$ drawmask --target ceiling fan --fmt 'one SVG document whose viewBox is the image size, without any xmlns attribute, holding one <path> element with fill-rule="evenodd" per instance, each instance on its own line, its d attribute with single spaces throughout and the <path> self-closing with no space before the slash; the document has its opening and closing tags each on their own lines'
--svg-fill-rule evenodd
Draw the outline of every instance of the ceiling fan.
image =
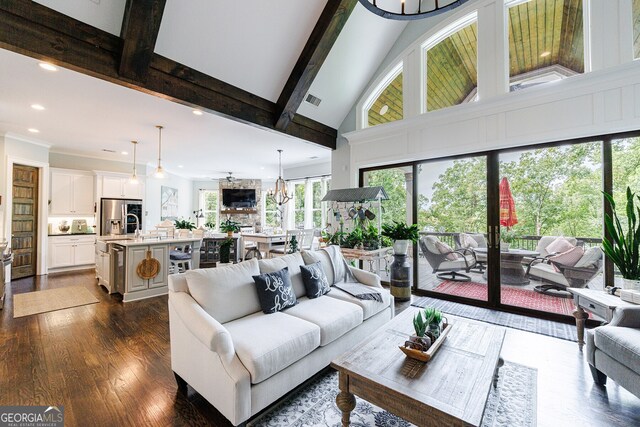
<svg viewBox="0 0 640 427">
<path fill-rule="evenodd" d="M 225 178 L 228 183 L 231 183 L 237 180 L 238 179 L 232 176 L 232 172 L 228 172 L 228 176 L 226 177 Z"/>
</svg>

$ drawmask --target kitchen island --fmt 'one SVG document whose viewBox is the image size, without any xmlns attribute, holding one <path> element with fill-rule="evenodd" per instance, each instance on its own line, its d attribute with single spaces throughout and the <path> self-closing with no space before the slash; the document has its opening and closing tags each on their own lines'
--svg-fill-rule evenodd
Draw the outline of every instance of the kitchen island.
<svg viewBox="0 0 640 427">
<path fill-rule="evenodd" d="M 108 265 L 103 266 L 103 270 L 109 270 L 105 273 L 109 278 L 105 286 L 110 293 L 116 292 L 123 294 L 123 301 L 127 302 L 167 294 L 168 290 L 168 278 L 170 263 L 169 257 L 171 249 L 190 245 L 192 256 L 191 264 L 194 269 L 199 267 L 201 239 L 192 237 L 188 238 L 141 238 L 109 236 L 102 236 L 97 238 L 98 245 L 108 248 L 109 258 Z M 160 264 L 157 273 L 147 278 L 139 274 L 139 266 L 154 259 Z M 99 281 L 99 285 L 104 285 L 104 281 Z"/>
</svg>

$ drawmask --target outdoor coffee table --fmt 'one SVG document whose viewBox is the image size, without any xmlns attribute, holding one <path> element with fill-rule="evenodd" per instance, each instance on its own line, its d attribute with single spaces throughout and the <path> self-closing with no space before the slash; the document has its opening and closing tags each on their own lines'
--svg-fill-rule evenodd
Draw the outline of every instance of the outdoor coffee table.
<svg viewBox="0 0 640 427">
<path fill-rule="evenodd" d="M 530 281 L 525 274 L 525 269 L 522 263 L 523 257 L 529 257 L 534 258 L 539 256 L 539 252 L 521 249 L 510 249 L 509 251 L 500 251 L 500 276 L 502 284 L 511 285 L 517 285 L 521 286 L 528 285 Z M 474 252 L 487 254 L 487 248 L 473 248 Z M 483 279 L 487 279 L 487 271 L 485 271 L 483 275 Z"/>
<path fill-rule="evenodd" d="M 377 331 L 367 340 L 334 360 L 331 365 L 339 372 L 339 393 L 336 399 L 337 406 L 342 412 L 342 426 L 349 426 L 351 412 L 355 407 L 356 395 L 419 426 L 461 425 L 480 426 L 490 388 L 497 381 L 497 372 L 503 361 L 499 358 L 505 334 L 504 327 L 448 316 L 453 327 L 434 357 L 426 364 L 406 357 L 398 347 L 404 343 L 413 331 L 412 319 L 419 308 L 409 307 Z"/>
</svg>

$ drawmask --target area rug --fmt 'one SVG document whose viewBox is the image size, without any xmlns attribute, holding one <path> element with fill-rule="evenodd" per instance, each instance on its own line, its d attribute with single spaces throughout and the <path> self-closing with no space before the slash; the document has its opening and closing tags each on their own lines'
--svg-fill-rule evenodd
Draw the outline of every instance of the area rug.
<svg viewBox="0 0 640 427">
<path fill-rule="evenodd" d="M 484 308 L 427 297 L 423 297 L 414 300 L 412 305 L 418 307 L 423 308 L 427 306 L 431 306 L 438 309 L 442 312 L 512 328 L 541 334 L 566 340 L 577 342 L 577 331 L 575 325 L 541 319 Z"/>
<path fill-rule="evenodd" d="M 338 392 L 338 372 L 332 371 L 317 379 L 301 390 L 296 392 L 262 416 L 248 423 L 252 427 L 332 427 L 341 425 L 341 412 L 334 403 Z M 537 370 L 514 363 L 506 362 L 499 372 L 499 380 L 496 388 L 492 387 L 485 409 L 482 423 L 482 427 L 532 427 L 536 425 Z M 388 412 L 356 396 L 356 407 L 351 414 L 351 425 L 356 426 L 399 427 L 410 427 L 414 425 L 396 415 Z"/>
<path fill-rule="evenodd" d="M 522 289 L 503 286 L 501 289 L 501 302 L 504 304 L 536 310 L 561 314 L 571 316 L 575 307 L 572 299 L 562 298 L 552 296 L 539 293 L 529 289 Z M 487 301 L 487 296 L 488 288 L 486 284 L 473 282 L 444 281 L 432 291 L 446 294 L 459 296 Z"/>
<path fill-rule="evenodd" d="M 99 301 L 89 290 L 82 286 L 69 287 L 46 290 L 17 294 L 13 296 L 14 318 L 22 317 L 42 313 L 60 310 L 89 304 L 98 303 Z"/>
</svg>

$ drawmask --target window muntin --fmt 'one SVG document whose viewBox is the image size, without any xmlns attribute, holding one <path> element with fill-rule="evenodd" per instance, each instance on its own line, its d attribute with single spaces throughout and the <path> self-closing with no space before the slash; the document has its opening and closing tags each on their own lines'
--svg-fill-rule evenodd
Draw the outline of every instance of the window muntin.
<svg viewBox="0 0 640 427">
<path fill-rule="evenodd" d="M 510 91 L 518 90 L 577 74 L 584 73 L 583 13 L 582 0 L 531 0 L 524 2 L 509 2 L 516 4 L 508 5 L 509 61 L 509 73 L 511 85 Z"/>
<path fill-rule="evenodd" d="M 452 33 L 427 49 L 425 54 L 426 66 L 426 111 L 433 111 L 467 102 L 472 102 L 476 100 L 477 76 L 477 21 L 459 28 L 454 24 Z M 435 38 L 440 38 L 443 36 L 438 34 Z"/>
<path fill-rule="evenodd" d="M 204 216 L 204 220 L 199 220 L 200 224 L 198 225 L 214 224 L 214 228 L 219 225 L 218 216 L 218 190 L 201 190 L 200 192 L 199 209 L 201 209 Z"/>
</svg>

